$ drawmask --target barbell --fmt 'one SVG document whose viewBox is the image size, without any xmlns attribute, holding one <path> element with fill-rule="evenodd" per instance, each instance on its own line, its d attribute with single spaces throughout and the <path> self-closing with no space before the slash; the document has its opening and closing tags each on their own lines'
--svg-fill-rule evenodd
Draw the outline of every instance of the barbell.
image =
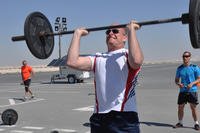
<svg viewBox="0 0 200 133">
<path fill-rule="evenodd" d="M 13 125 L 17 122 L 18 118 L 18 114 L 14 109 L 8 108 L 10 109 L 6 109 L 6 110 L 2 112 L 1 117 L 2 121 L 4 125 Z"/>
<path fill-rule="evenodd" d="M 52 27 L 49 21 L 45 15 L 40 12 L 33 12 L 27 16 L 24 26 L 24 35 L 20 36 L 16 36 L 12 37 L 12 41 L 20 41 L 25 40 L 28 47 L 31 53 L 36 57 L 40 59 L 45 59 L 49 57 L 52 53 L 54 48 L 54 36 L 59 35 L 70 34 L 74 33 L 74 30 L 70 31 L 66 31 L 55 33 L 53 33 Z M 149 21 L 140 22 L 136 23 L 141 26 L 165 23 L 176 22 L 181 21 L 183 25 L 184 24 L 189 24 L 189 30 L 190 40 L 193 48 L 200 48 L 200 20 L 200 0 L 190 0 L 189 5 L 189 13 L 185 13 L 180 16 L 182 17 L 166 19 Z M 107 26 L 91 28 L 87 28 L 86 30 L 90 32 L 103 30 L 115 28 L 121 28 L 126 27 L 127 24 L 120 24 L 122 25 Z"/>
</svg>

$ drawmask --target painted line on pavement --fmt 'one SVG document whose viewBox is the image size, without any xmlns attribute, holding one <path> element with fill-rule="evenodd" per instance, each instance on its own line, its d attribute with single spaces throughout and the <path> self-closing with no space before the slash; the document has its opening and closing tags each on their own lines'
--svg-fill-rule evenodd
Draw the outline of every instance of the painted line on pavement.
<svg viewBox="0 0 200 133">
<path fill-rule="evenodd" d="M 5 131 L 5 129 L 0 129 L 0 133 L 2 131 Z"/>
<path fill-rule="evenodd" d="M 94 106 L 86 106 L 88 107 L 84 107 L 73 109 L 71 110 L 82 111 L 93 111 L 94 110 Z"/>
<path fill-rule="evenodd" d="M 13 130 L 9 132 L 12 133 L 34 133 L 32 131 L 28 131 L 18 130 Z"/>
<path fill-rule="evenodd" d="M 76 130 L 68 129 L 53 129 L 52 131 L 67 132 L 70 133 L 77 133 L 77 131 Z"/>
<path fill-rule="evenodd" d="M 15 125 L 10 125 L 12 126 L 8 125 L 1 125 L 1 129 L 2 127 L 7 128 L 12 128 L 17 126 Z"/>
<path fill-rule="evenodd" d="M 24 129 L 28 129 L 37 130 L 41 130 L 45 128 L 43 127 L 36 127 L 30 126 L 21 127 Z"/>
<path fill-rule="evenodd" d="M 0 108 L 6 107 L 20 105 L 30 103 L 38 102 L 46 99 L 37 99 L 35 100 L 25 101 L 25 102 L 13 104 L 13 105 L 10 104 L 6 105 L 1 105 Z"/>
<path fill-rule="evenodd" d="M 10 105 L 14 105 L 15 104 L 15 100 L 13 99 L 9 99 L 9 101 Z"/>
</svg>

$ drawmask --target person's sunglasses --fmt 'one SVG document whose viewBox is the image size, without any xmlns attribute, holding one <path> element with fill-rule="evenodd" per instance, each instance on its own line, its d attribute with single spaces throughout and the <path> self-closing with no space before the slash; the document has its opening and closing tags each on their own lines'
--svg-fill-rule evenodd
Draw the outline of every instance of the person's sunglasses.
<svg viewBox="0 0 200 133">
<path fill-rule="evenodd" d="M 191 56 L 190 55 L 183 55 L 183 58 L 187 58 Z"/>
<path fill-rule="evenodd" d="M 120 32 L 119 31 L 118 29 L 110 29 L 105 32 L 107 36 L 112 30 L 112 33 L 116 34 Z"/>
</svg>

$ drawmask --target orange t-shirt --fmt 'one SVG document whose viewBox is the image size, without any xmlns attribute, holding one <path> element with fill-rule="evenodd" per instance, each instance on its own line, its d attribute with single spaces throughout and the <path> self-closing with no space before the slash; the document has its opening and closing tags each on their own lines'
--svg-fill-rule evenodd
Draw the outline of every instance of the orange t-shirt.
<svg viewBox="0 0 200 133">
<path fill-rule="evenodd" d="M 21 72 L 23 81 L 27 80 L 27 79 L 31 78 L 32 68 L 33 67 L 27 66 L 22 66 L 21 68 Z"/>
</svg>

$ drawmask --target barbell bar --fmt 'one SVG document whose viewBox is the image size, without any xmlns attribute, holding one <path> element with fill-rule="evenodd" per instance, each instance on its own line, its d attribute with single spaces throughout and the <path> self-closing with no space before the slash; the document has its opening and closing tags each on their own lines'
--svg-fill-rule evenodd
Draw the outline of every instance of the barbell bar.
<svg viewBox="0 0 200 133">
<path fill-rule="evenodd" d="M 32 54 L 36 57 L 40 59 L 44 59 L 48 58 L 51 54 L 53 50 L 54 46 L 54 36 L 59 35 L 69 34 L 73 34 L 74 30 L 70 31 L 66 31 L 55 33 L 53 32 L 52 27 L 49 21 L 46 17 L 46 16 L 39 12 L 33 12 L 27 16 L 24 26 L 24 35 L 20 36 L 16 36 L 12 37 L 12 41 L 19 41 L 26 40 L 27 45 Z M 182 21 L 182 24 L 189 24 L 189 31 L 191 43 L 193 48 L 200 48 L 200 35 L 199 30 L 200 24 L 199 19 L 200 21 L 200 0 L 190 0 L 189 7 L 189 13 L 185 13 L 181 15 L 181 17 L 166 19 L 148 21 L 138 22 L 136 23 L 141 26 L 158 24 L 176 22 Z M 103 30 L 115 28 L 123 28 L 127 26 L 127 24 L 123 24 L 119 25 L 116 25 L 99 27 L 91 28 L 86 28 L 87 31 L 90 32 Z"/>
<path fill-rule="evenodd" d="M 185 22 L 183 23 L 188 23 L 188 17 L 189 19 L 188 15 L 190 14 L 182 14 L 182 17 L 176 18 L 167 19 L 157 20 L 150 21 L 138 22 L 137 24 L 141 26 L 148 25 L 158 24 L 165 23 L 175 22 L 182 21 L 182 23 Z M 85 29 L 89 32 L 98 31 L 103 30 L 115 28 L 122 28 L 127 26 L 127 24 L 119 24 L 121 25 L 105 26 L 101 27 L 87 28 Z M 42 30 L 39 34 L 39 36 L 53 36 L 60 35 L 69 34 L 73 34 L 74 32 L 74 30 L 70 31 L 66 31 L 54 33 L 50 33 L 42 32 Z M 24 36 L 14 36 L 13 38 L 12 36 L 12 41 L 19 41 L 26 40 L 26 37 Z M 34 14 L 36 13 L 40 13 L 38 12 L 34 12 Z"/>
</svg>

